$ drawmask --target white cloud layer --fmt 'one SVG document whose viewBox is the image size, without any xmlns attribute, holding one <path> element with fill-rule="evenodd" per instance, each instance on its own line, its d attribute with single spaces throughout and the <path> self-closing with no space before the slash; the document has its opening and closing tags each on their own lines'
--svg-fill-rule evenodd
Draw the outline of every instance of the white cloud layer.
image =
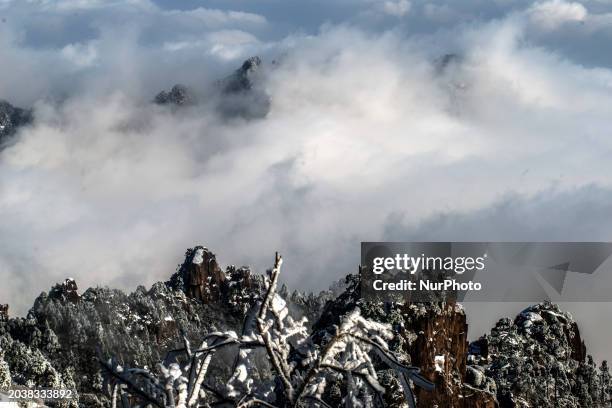
<svg viewBox="0 0 612 408">
<path fill-rule="evenodd" d="M 0 98 L 35 107 L 36 123 L 20 132 L 16 144 L 0 153 L 0 298 L 23 314 L 37 293 L 69 275 L 83 286 L 102 284 L 128 288 L 166 278 L 174 270 L 185 248 L 202 242 L 217 252 L 221 261 L 251 264 L 260 270 L 268 266 L 275 249 L 286 254 L 286 282 L 319 290 L 357 266 L 359 241 L 383 239 L 526 239 L 584 240 L 612 239 L 611 207 L 612 65 L 603 56 L 584 53 L 586 43 L 602 52 L 612 33 L 608 9 L 599 2 L 580 4 L 555 0 L 531 4 L 527 2 L 429 2 L 337 2 L 313 21 L 281 20 L 268 9 L 239 11 L 223 9 L 174 10 L 145 1 L 101 7 L 97 1 L 27 3 L 3 1 L 6 22 L 0 26 Z M 267 66 L 263 85 L 271 97 L 272 107 L 267 119 L 251 121 L 223 120 L 216 114 L 213 84 L 250 55 L 261 54 Z M 187 83 L 203 95 L 204 104 L 176 112 L 148 103 L 154 94 L 176 82 Z M 373 16 L 383 10 L 390 20 Z"/>
<path fill-rule="evenodd" d="M 573 2 L 567 2 L 563 0 L 550 0 L 545 2 L 539 2 L 532 6 L 530 10 L 531 17 L 536 24 L 546 29 L 556 29 L 565 23 L 570 22 L 583 22 L 587 16 L 587 10 L 581 3 Z"/>
</svg>

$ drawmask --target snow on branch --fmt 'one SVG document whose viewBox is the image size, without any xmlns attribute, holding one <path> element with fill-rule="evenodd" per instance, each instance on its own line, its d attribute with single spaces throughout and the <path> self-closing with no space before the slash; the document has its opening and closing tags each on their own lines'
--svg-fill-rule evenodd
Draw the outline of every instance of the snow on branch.
<svg viewBox="0 0 612 408">
<path fill-rule="evenodd" d="M 331 385 L 340 381 L 344 382 L 342 401 L 346 407 L 384 406 L 385 387 L 379 381 L 379 371 L 385 367 L 393 370 L 403 389 L 405 401 L 411 408 L 417 404 L 410 384 L 432 391 L 435 386 L 419 374 L 419 369 L 402 364 L 388 345 L 395 335 L 390 325 L 363 318 L 358 307 L 345 315 L 334 333 L 328 333 L 326 344 L 320 345 L 309 334 L 306 318 L 296 320 L 291 316 L 286 301 L 276 292 L 283 259 L 277 252 L 274 264 L 265 280 L 265 293 L 246 316 L 241 335 L 233 331 L 207 333 L 196 349 L 183 334 L 183 347 L 170 351 L 154 371 L 122 367 L 113 359 L 100 361 L 106 380 L 107 391 L 113 407 L 127 408 L 145 406 L 185 408 L 198 407 L 209 404 L 227 404 L 242 408 L 251 407 L 297 407 L 306 404 L 324 407 L 332 406 L 326 399 Z M 230 367 L 222 358 L 215 360 L 215 355 L 226 354 L 225 349 L 235 354 L 230 376 L 221 379 L 223 370 Z"/>
</svg>

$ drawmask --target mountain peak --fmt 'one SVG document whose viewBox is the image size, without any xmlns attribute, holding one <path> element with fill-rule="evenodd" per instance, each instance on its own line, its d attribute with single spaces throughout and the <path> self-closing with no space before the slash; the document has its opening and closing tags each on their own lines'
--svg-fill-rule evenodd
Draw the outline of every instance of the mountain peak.
<svg viewBox="0 0 612 408">
<path fill-rule="evenodd" d="M 66 278 L 63 283 L 58 283 L 52 287 L 49 293 L 49 297 L 55 299 L 59 299 L 64 301 L 68 301 L 74 303 L 78 302 L 81 298 L 81 296 L 78 292 L 78 286 L 76 282 L 73 278 Z"/>
<path fill-rule="evenodd" d="M 183 106 L 195 104 L 196 100 L 194 93 L 184 85 L 180 84 L 177 84 L 172 87 L 170 91 L 162 91 L 156 95 L 154 99 L 154 103 L 161 105 L 170 105 Z"/>
<path fill-rule="evenodd" d="M 252 73 L 253 72 L 258 69 L 262 62 L 261 58 L 258 56 L 254 56 L 245 60 L 242 65 L 240 69 L 240 71 L 246 74 Z"/>
<path fill-rule="evenodd" d="M 254 75 L 259 71 L 263 61 L 257 56 L 253 56 L 244 61 L 240 68 L 239 68 L 231 75 L 227 77 L 222 81 L 223 85 L 223 93 L 236 93 L 247 92 L 253 89 L 256 80 Z"/>
<path fill-rule="evenodd" d="M 436 392 L 415 390 L 420 406 L 453 406 L 466 408 L 535 406 L 604 407 L 596 399 L 606 395 L 609 379 L 607 363 L 598 371 L 586 352 L 576 322 L 556 305 L 546 302 L 528 307 L 513 319 L 500 319 L 495 327 L 477 341 L 468 345 L 466 313 L 459 305 L 445 302 L 421 303 L 365 302 L 359 298 L 359 275 L 349 275 L 340 293 L 325 292 L 307 295 L 282 289 L 277 293 L 294 316 L 307 317 L 312 340 L 323 347 L 339 326 L 338 318 L 359 309 L 363 317 L 392 327 L 397 336 L 392 345 L 404 361 L 420 368 L 423 377 L 436 384 Z M 91 288 L 80 294 L 75 280 L 69 278 L 53 286 L 47 295 L 40 295 L 26 318 L 8 318 L 8 307 L 0 306 L 0 344 L 7 351 L 0 358 L 0 367 L 5 362 L 16 385 L 32 381 L 41 386 L 52 386 L 50 378 L 58 384 L 63 383 L 79 391 L 79 401 L 85 406 L 101 406 L 107 396 L 101 391 L 97 351 L 117 357 L 123 367 L 155 367 L 167 351 L 176 349 L 184 335 L 193 344 L 200 343 L 204 333 L 229 331 L 239 334 L 244 328 L 244 322 L 250 312 L 264 298 L 269 277 L 251 272 L 250 268 L 230 266 L 222 270 L 214 253 L 203 245 L 187 249 L 183 262 L 167 282 L 156 283 L 148 290 L 141 286 L 130 294 L 107 288 Z M 342 403 L 331 387 L 324 396 L 335 406 Z M 42 375 L 37 374 L 36 367 L 44 363 L 48 370 Z M 591 401 L 588 406 L 578 401 Z"/>
<path fill-rule="evenodd" d="M 19 127 L 29 124 L 32 120 L 32 111 L 13 106 L 9 102 L 0 99 L 0 149 L 10 136 L 11 136 L 16 132 Z"/>
</svg>

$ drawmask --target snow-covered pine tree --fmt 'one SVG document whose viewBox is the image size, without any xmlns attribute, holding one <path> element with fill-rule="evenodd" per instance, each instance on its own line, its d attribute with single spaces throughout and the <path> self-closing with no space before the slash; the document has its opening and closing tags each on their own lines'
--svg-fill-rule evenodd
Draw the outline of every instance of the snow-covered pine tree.
<svg viewBox="0 0 612 408">
<path fill-rule="evenodd" d="M 391 326 L 364 318 L 358 308 L 354 308 L 341 319 L 341 324 L 323 335 L 324 342 L 316 341 L 308 332 L 305 318 L 293 319 L 284 299 L 277 291 L 278 280 L 283 260 L 277 253 L 273 267 L 265 280 L 266 292 L 247 314 L 240 334 L 230 331 L 205 334 L 198 348 L 192 347 L 187 337 L 183 335 L 183 348 L 171 351 L 155 372 L 141 368 L 122 367 L 114 358 L 107 360 L 101 359 L 101 364 L 106 376 L 105 388 L 111 397 L 113 408 L 119 406 L 124 408 L 146 405 L 183 408 L 201 406 L 205 404 L 224 404 L 241 408 L 257 406 L 269 407 L 330 406 L 325 400 L 326 389 L 332 385 L 342 384 L 339 388 L 344 405 L 351 408 L 383 406 L 386 389 L 379 380 L 378 369 L 382 366 L 393 371 L 404 393 L 404 398 L 409 407 L 415 407 L 416 403 L 410 384 L 433 390 L 433 384 L 420 376 L 418 368 L 403 365 L 387 343 L 395 337 Z M 211 374 L 212 360 L 229 349 L 236 351 L 229 377 L 223 381 Z M 317 333 L 317 339 L 321 339 L 321 333 Z"/>
</svg>

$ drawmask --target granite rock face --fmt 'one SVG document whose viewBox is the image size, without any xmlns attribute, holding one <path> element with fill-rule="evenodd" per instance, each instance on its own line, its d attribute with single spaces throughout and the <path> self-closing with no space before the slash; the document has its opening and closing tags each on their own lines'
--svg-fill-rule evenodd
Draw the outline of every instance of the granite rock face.
<svg viewBox="0 0 612 408">
<path fill-rule="evenodd" d="M 215 255 L 205 247 L 197 247 L 193 249 L 179 272 L 183 277 L 184 284 L 183 288 L 189 297 L 208 303 L 213 300 L 219 300 L 222 294 L 226 295 L 225 284 L 226 276 L 217 263 Z"/>
<path fill-rule="evenodd" d="M 414 365 L 420 367 L 425 376 L 436 384 L 436 393 L 427 393 L 419 390 L 417 395 L 421 406 L 433 407 L 437 406 L 470 407 L 498 407 L 495 397 L 490 388 L 495 386 L 489 379 L 489 389 L 484 385 L 479 389 L 472 389 L 466 382 L 466 377 L 470 374 L 467 369 L 466 362 L 468 347 L 467 335 L 468 331 L 465 312 L 460 305 L 453 303 L 440 303 L 438 304 L 414 304 L 405 306 L 403 313 L 407 331 L 405 336 L 410 340 L 407 349 L 410 354 Z M 483 377 L 482 384 L 486 381 Z"/>
</svg>

